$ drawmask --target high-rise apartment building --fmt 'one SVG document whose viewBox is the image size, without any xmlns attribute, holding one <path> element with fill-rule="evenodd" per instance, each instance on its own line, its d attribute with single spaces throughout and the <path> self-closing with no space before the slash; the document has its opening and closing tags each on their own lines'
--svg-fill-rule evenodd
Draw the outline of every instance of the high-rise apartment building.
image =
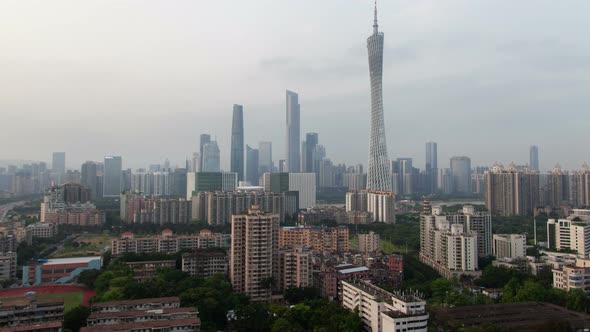
<svg viewBox="0 0 590 332">
<path fill-rule="evenodd" d="M 478 270 L 478 233 L 475 231 L 468 231 L 468 223 L 464 223 L 459 220 L 455 221 L 455 216 L 449 216 L 442 214 L 442 209 L 438 208 L 433 208 L 432 213 L 424 212 L 420 217 L 420 260 L 424 263 L 436 269 L 443 277 L 448 278 L 458 277 L 463 274 L 476 276 L 480 274 Z M 490 237 L 491 235 L 491 224 L 490 226 Z"/>
<path fill-rule="evenodd" d="M 539 203 L 539 174 L 530 170 L 519 171 L 513 163 L 506 171 L 501 165 L 495 165 L 492 170 L 484 173 L 486 190 L 486 208 L 493 214 L 504 216 L 512 216 L 519 215 L 524 216 L 533 214 L 535 208 Z"/>
<path fill-rule="evenodd" d="M 377 12 L 375 7 L 373 30 L 373 34 L 367 38 L 367 46 L 369 59 L 369 63 L 371 92 L 371 105 L 369 154 L 367 178 L 367 190 L 386 191 L 392 191 L 391 175 L 389 169 L 389 162 L 387 152 L 383 107 L 382 84 L 384 33 L 378 31 Z"/>
<path fill-rule="evenodd" d="M 548 247 L 553 249 L 562 250 L 573 250 L 579 255 L 585 257 L 590 257 L 590 210 L 574 209 L 573 214 L 564 219 L 549 219 L 547 223 L 547 231 Z"/>
<path fill-rule="evenodd" d="M 584 163 L 581 169 L 573 174 L 571 183 L 572 185 L 572 204 L 579 208 L 586 207 L 590 207 L 590 169 L 586 163 Z"/>
<path fill-rule="evenodd" d="M 496 258 L 512 258 L 510 259 L 526 257 L 526 237 L 521 234 L 493 234 L 493 253 Z"/>
<path fill-rule="evenodd" d="M 245 180 L 249 182 L 252 186 L 258 186 L 259 182 L 259 150 L 251 148 L 249 145 L 246 145 L 246 176 Z"/>
<path fill-rule="evenodd" d="M 119 197 L 122 189 L 122 158 L 119 156 L 106 156 L 104 159 L 103 191 L 103 197 Z"/>
<path fill-rule="evenodd" d="M 286 93 L 286 120 L 287 138 L 286 140 L 287 144 L 286 148 L 287 158 L 287 166 L 288 172 L 293 173 L 300 172 L 300 106 L 297 93 L 287 90 Z"/>
<path fill-rule="evenodd" d="M 203 146 L 202 162 L 203 160 L 201 172 L 220 172 L 220 151 L 218 145 L 216 141 L 211 141 L 207 143 Z"/>
<path fill-rule="evenodd" d="M 455 156 L 450 159 L 450 164 L 452 176 L 453 176 L 454 188 L 455 193 L 463 195 L 468 195 L 472 194 L 471 177 L 471 162 L 470 158 L 463 156 Z"/>
<path fill-rule="evenodd" d="M 279 252 L 279 271 L 278 288 L 283 292 L 291 288 L 304 288 L 313 286 L 313 282 L 312 255 L 311 251 L 301 246 L 290 249 L 284 249 Z"/>
<path fill-rule="evenodd" d="M 274 172 L 273 168 L 272 151 L 272 142 L 268 141 L 260 141 L 259 144 L 259 174 L 270 173 Z"/>
<path fill-rule="evenodd" d="M 254 207 L 245 214 L 232 216 L 230 258 L 230 280 L 234 291 L 245 294 L 254 302 L 265 302 L 270 301 L 272 293 L 272 280 L 279 280 L 279 215 L 273 214 L 267 214 Z"/>
<path fill-rule="evenodd" d="M 238 177 L 238 181 L 244 181 L 244 136 L 243 113 L 243 105 L 234 105 L 233 108 L 232 132 L 231 139 L 231 146 L 230 167 L 230 171 L 237 173 Z"/>
<path fill-rule="evenodd" d="M 425 188 L 428 193 L 436 193 L 437 189 L 437 177 L 438 173 L 437 156 L 437 143 L 433 142 L 427 142 L 425 151 L 426 151 L 425 165 L 426 183 Z"/>
<path fill-rule="evenodd" d="M 541 185 L 542 191 L 540 199 L 542 205 L 552 207 L 550 208 L 558 209 L 565 204 L 569 204 L 570 200 L 570 176 L 567 171 L 563 171 L 559 165 L 555 165 L 557 166 L 547 174 L 542 175 L 541 178 L 543 185 Z"/>
<path fill-rule="evenodd" d="M 295 227 L 281 227 L 279 232 L 280 240 L 279 244 L 281 248 L 286 247 L 291 247 L 303 246 L 318 251 L 344 252 L 349 250 L 349 230 L 345 227 L 330 227 L 308 226 L 299 226 Z"/>
<path fill-rule="evenodd" d="M 538 150 L 538 146 L 534 145 L 530 146 L 530 152 L 529 150 L 530 156 L 529 167 L 531 170 L 538 171 L 540 170 L 539 165 L 539 159 Z"/>
</svg>

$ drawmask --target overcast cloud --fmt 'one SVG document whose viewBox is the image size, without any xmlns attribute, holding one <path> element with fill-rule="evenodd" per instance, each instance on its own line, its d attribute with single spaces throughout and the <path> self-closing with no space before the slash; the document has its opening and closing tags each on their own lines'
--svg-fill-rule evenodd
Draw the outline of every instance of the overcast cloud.
<svg viewBox="0 0 590 332">
<path fill-rule="evenodd" d="M 167 159 L 179 165 L 196 150 L 200 133 L 210 133 L 218 139 L 222 155 L 222 167 L 228 169 L 232 104 L 244 104 L 246 144 L 253 145 L 262 140 L 272 140 L 274 159 L 284 158 L 285 114 L 285 88 L 300 93 L 302 139 L 306 132 L 316 132 L 333 162 L 366 163 L 369 119 L 369 85 L 365 39 L 372 31 L 372 1 L 362 0 L 259 0 L 237 1 L 103 0 L 91 1 L 69 0 L 3 0 L 0 5 L 0 159 L 22 159 L 51 160 L 51 151 L 66 151 L 68 167 L 77 169 L 84 160 L 101 160 L 104 155 L 123 155 L 124 167 L 138 168 Z M 589 1 L 519 0 L 444 0 L 383 0 L 379 2 L 379 27 L 385 34 L 384 101 L 389 157 L 414 157 L 416 166 L 424 167 L 424 143 L 430 139 L 439 143 L 439 167 L 448 167 L 448 157 L 464 154 L 472 158 L 472 165 L 490 165 L 493 161 L 527 163 L 529 144 L 540 145 L 541 168 L 548 169 L 558 162 L 568 168 L 578 168 L 588 157 L 590 78 Z"/>
</svg>

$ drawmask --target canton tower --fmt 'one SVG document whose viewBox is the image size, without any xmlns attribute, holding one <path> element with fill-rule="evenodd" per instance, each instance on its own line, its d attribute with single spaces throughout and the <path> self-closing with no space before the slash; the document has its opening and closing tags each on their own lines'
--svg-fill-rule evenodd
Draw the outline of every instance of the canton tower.
<svg viewBox="0 0 590 332">
<path fill-rule="evenodd" d="M 367 46 L 369 58 L 370 79 L 371 89 L 371 117 L 370 132 L 369 155 L 367 179 L 367 190 L 382 191 L 391 192 L 392 185 L 386 146 L 385 130 L 383 109 L 382 86 L 383 54 L 384 34 L 378 31 L 377 14 L 377 7 L 375 2 L 373 33 L 367 40 Z"/>
</svg>

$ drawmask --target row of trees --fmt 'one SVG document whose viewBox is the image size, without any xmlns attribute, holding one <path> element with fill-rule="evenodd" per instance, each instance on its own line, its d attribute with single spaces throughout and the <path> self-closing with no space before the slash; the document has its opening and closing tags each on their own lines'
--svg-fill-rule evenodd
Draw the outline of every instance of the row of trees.
<svg viewBox="0 0 590 332">
<path fill-rule="evenodd" d="M 567 292 L 552 287 L 552 277 L 550 269 L 542 269 L 537 276 L 531 276 L 518 270 L 492 266 L 490 265 L 484 269 L 481 277 L 473 281 L 466 279 L 452 281 L 440 278 L 433 281 L 431 286 L 432 294 L 431 306 L 460 306 L 478 304 L 484 304 L 497 302 L 502 303 L 534 301 L 535 302 L 547 302 L 562 306 L 574 311 L 587 312 L 590 306 L 590 302 L 583 290 L 578 289 Z M 472 287 L 463 287 L 472 284 L 482 287 L 500 289 L 503 295 L 495 300 L 471 291 Z"/>
<path fill-rule="evenodd" d="M 359 331 L 361 325 L 357 314 L 348 311 L 333 303 L 329 303 L 319 299 L 317 290 L 312 288 L 288 290 L 285 295 L 286 301 L 294 306 L 251 303 L 246 296 L 233 292 L 230 284 L 224 276 L 218 275 L 211 278 L 194 278 L 185 273 L 175 269 L 161 269 L 155 278 L 141 282 L 133 280 L 133 272 L 124 262 L 128 259 L 138 259 L 137 255 L 114 259 L 104 271 L 84 271 L 78 281 L 96 289 L 97 294 L 92 302 L 99 302 L 115 300 L 176 296 L 180 297 L 182 306 L 198 308 L 203 331 L 225 330 L 230 323 L 232 331 L 305 331 L 309 330 L 320 331 Z M 68 326 L 83 326 L 83 321 L 68 322 Z M 171 255 L 170 257 L 157 257 L 166 259 L 175 258 Z"/>
</svg>

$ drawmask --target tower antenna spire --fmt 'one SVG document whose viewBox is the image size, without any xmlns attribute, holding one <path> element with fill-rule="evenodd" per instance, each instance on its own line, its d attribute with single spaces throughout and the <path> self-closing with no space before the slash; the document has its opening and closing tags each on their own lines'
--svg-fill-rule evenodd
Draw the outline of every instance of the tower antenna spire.
<svg viewBox="0 0 590 332">
<path fill-rule="evenodd" d="M 374 23 L 373 27 L 374 29 L 374 33 L 377 33 L 378 31 L 377 13 L 377 1 L 375 0 L 374 11 Z"/>
</svg>

